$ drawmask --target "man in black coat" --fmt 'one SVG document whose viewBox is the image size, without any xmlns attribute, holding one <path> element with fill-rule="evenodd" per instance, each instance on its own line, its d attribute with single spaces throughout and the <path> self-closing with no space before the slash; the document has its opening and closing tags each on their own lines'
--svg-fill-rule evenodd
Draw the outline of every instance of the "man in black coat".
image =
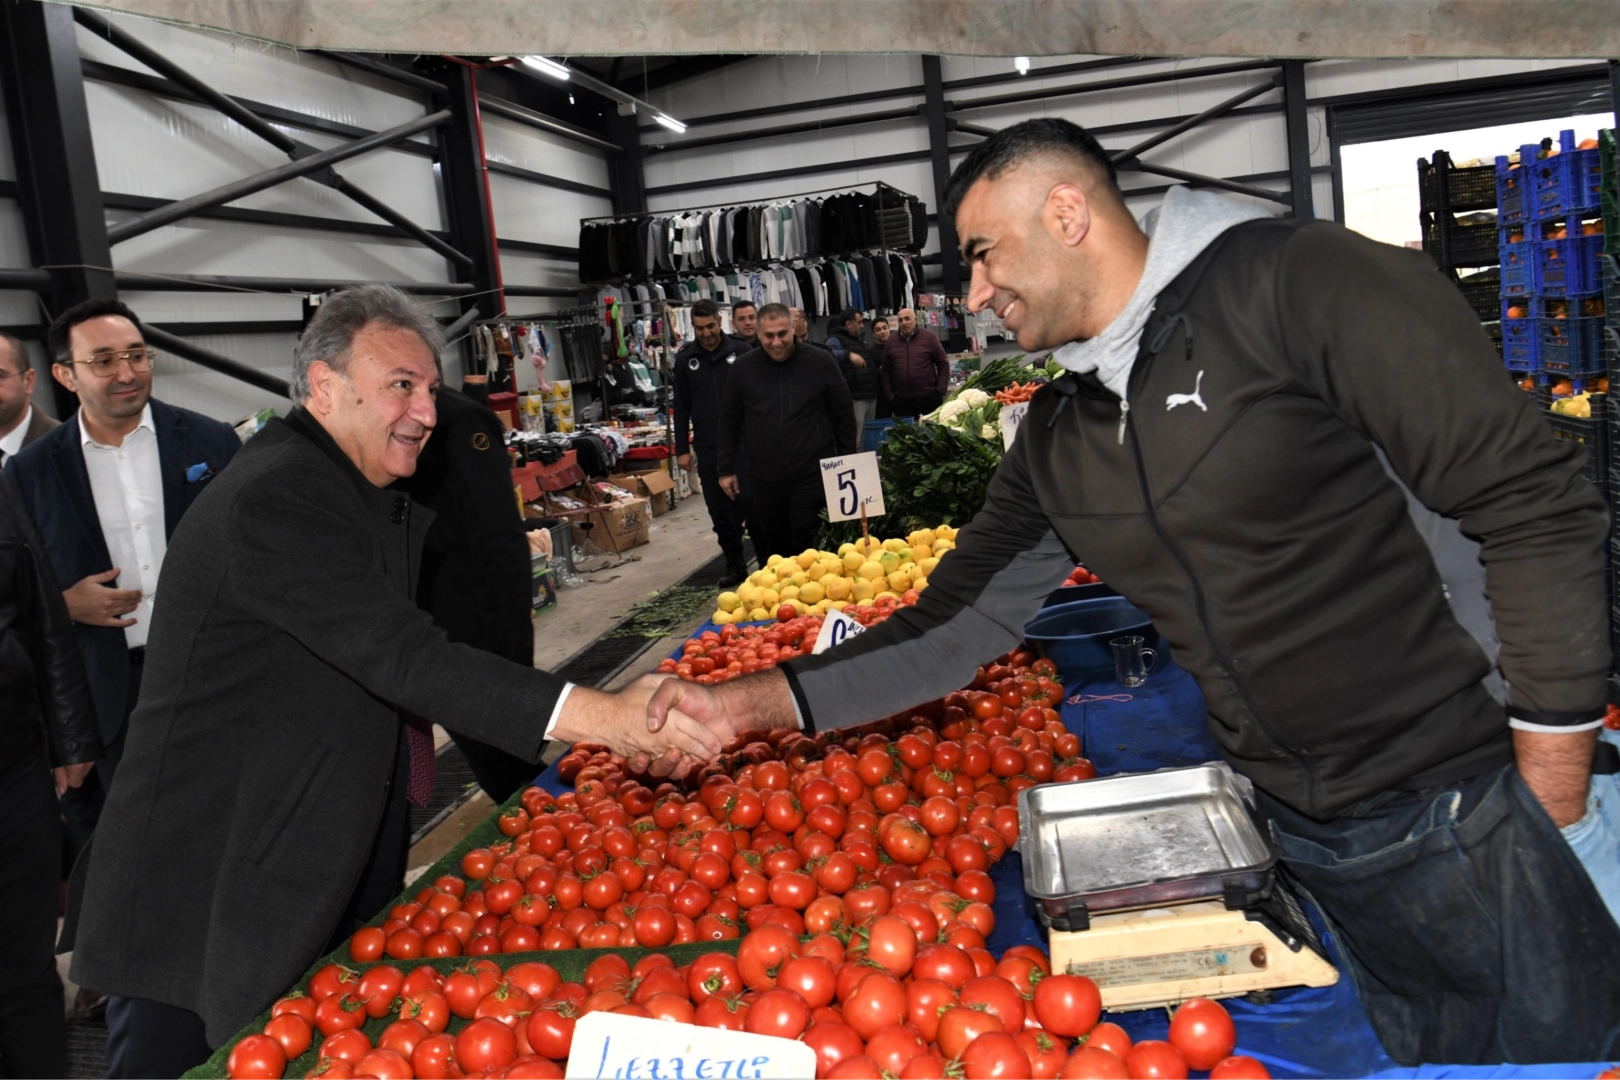
<svg viewBox="0 0 1620 1080">
<path fill-rule="evenodd" d="M 740 357 L 728 382 L 721 414 L 719 453 L 720 487 L 732 499 L 741 492 L 737 472 L 740 448 L 745 447 L 752 476 L 754 507 L 752 520 L 756 553 L 762 566 L 771 554 L 798 555 L 814 543 L 824 499 L 819 460 L 856 450 L 854 418 L 849 389 L 831 354 L 816 346 L 794 340 L 790 310 L 782 304 L 768 304 L 759 311 L 760 348 Z"/>
<path fill-rule="evenodd" d="M 0 937 L 0 1076 L 62 1077 L 67 1067 L 63 992 L 54 955 L 60 874 L 61 820 L 55 794 L 79 786 L 103 752 L 94 710 L 68 615 L 41 539 L 29 521 L 11 484 L 0 474 L 0 894 L 7 898 L 9 931 Z"/>
<path fill-rule="evenodd" d="M 671 377 L 674 405 L 675 446 L 679 467 L 691 471 L 695 451 L 699 481 L 714 530 L 726 560 L 726 577 L 720 584 L 736 584 L 748 575 L 748 562 L 743 543 L 743 534 L 751 503 L 751 489 L 745 452 L 737 453 L 732 467 L 738 478 L 738 494 L 732 498 L 720 489 L 717 455 L 720 410 L 733 364 L 753 348 L 746 341 L 721 332 L 718 306 L 711 300 L 698 300 L 692 307 L 691 316 L 695 339 L 682 347 L 674 358 Z"/>
<path fill-rule="evenodd" d="M 415 473 L 392 485 L 432 511 L 434 520 L 426 532 L 416 600 L 453 642 L 460 642 L 526 666 L 534 664 L 531 553 L 514 495 L 510 462 L 500 421 L 492 411 L 461 392 L 442 386 L 436 398 L 437 421 L 433 436 L 420 453 Z M 460 732 L 449 732 L 485 793 L 498 804 L 534 779 L 534 763 Z"/>
<path fill-rule="evenodd" d="M 78 864 L 61 948 L 73 950 L 72 978 L 109 992 L 108 1076 L 173 1076 L 199 1063 L 299 977 L 344 920 L 379 837 L 379 826 L 403 800 L 402 787 L 419 783 L 432 740 L 401 718 L 407 712 L 536 761 L 546 738 L 604 743 L 667 774 L 718 754 L 721 745 L 708 729 L 684 719 L 674 740 L 649 733 L 644 707 L 657 681 L 647 677 L 617 695 L 601 693 L 451 641 L 413 601 L 430 513 L 386 485 L 411 474 L 434 425 L 441 333 L 433 317 L 390 286 L 346 290 L 323 304 L 294 351 L 292 394 L 299 406 L 258 433 L 187 516 L 175 535 L 142 700 L 131 720 L 124 762 L 93 842 Z"/>
<path fill-rule="evenodd" d="M 875 418 L 878 399 L 882 392 L 882 374 L 878 353 L 866 344 L 862 333 L 864 316 L 858 309 L 846 309 L 838 316 L 826 342 L 828 351 L 836 358 L 852 395 L 857 443 L 862 439 L 866 423 Z"/>
<path fill-rule="evenodd" d="M 62 804 L 71 859 L 77 856 L 95 827 L 122 755 L 129 716 L 139 699 L 151 622 L 168 543 L 183 515 L 242 446 L 231 425 L 152 398 L 153 352 L 146 347 L 138 315 L 117 300 L 90 300 L 63 311 L 46 331 L 54 378 L 79 397 L 80 410 L 10 459 L 6 466 L 28 513 L 44 538 L 56 580 L 66 586 L 64 594 L 97 713 L 105 755 L 82 787 L 64 792 Z"/>
</svg>

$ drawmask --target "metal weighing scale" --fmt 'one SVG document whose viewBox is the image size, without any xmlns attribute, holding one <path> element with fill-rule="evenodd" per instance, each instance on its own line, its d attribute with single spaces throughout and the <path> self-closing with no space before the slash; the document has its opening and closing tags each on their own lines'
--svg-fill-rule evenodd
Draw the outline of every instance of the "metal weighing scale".
<svg viewBox="0 0 1620 1080">
<path fill-rule="evenodd" d="M 1275 874 L 1276 857 L 1246 808 L 1246 782 L 1221 763 L 1030 788 L 1019 793 L 1020 839 L 1024 885 L 1048 931 L 1053 970 L 1085 975 L 1098 984 L 1104 1008 L 1127 1010 L 1174 1004 L 1192 997 L 1226 997 L 1290 986 L 1328 986 L 1339 980 L 1301 906 Z"/>
</svg>

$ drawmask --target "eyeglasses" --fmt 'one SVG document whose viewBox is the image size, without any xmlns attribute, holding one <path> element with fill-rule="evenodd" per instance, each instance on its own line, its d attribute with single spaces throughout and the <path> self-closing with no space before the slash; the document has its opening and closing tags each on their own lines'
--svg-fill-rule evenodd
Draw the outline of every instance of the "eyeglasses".
<svg viewBox="0 0 1620 1080">
<path fill-rule="evenodd" d="M 23 373 L 21 370 L 13 372 L 0 370 L 0 383 L 11 378 L 16 377 L 20 378 Z"/>
<path fill-rule="evenodd" d="M 74 364 L 86 366 L 98 378 L 111 378 L 118 372 L 120 365 L 127 362 L 132 372 L 141 373 L 150 371 L 158 352 L 148 347 L 117 352 L 100 353 L 87 360 L 74 360 Z"/>
</svg>

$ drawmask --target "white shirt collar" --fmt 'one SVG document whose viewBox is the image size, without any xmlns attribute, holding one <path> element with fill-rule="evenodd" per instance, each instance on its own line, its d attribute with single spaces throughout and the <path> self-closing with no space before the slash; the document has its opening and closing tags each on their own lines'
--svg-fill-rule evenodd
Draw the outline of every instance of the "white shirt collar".
<svg viewBox="0 0 1620 1080">
<path fill-rule="evenodd" d="M 105 445 L 97 442 L 89 433 L 83 421 L 83 411 L 82 406 L 77 415 L 79 428 L 81 435 L 81 445 L 85 447 L 93 446 L 104 447 Z M 155 436 L 155 426 L 150 401 L 143 409 L 140 421 L 134 430 L 146 429 Z"/>
<path fill-rule="evenodd" d="M 29 403 L 15 428 L 0 440 L 0 452 L 8 458 L 19 452 L 22 448 L 31 421 L 32 407 Z"/>
</svg>

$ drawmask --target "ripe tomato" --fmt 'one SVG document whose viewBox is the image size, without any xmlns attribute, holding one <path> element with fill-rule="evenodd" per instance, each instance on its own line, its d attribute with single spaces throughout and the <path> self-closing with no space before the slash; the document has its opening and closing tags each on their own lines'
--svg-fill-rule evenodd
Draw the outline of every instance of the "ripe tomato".
<svg viewBox="0 0 1620 1080">
<path fill-rule="evenodd" d="M 861 979 L 844 1002 L 845 1021 L 864 1039 L 869 1039 L 884 1027 L 904 1022 L 907 1014 L 906 992 L 900 981 L 886 972 L 874 970 Z"/>
<path fill-rule="evenodd" d="M 349 994 L 327 996 L 317 1007 L 316 1026 L 324 1036 L 330 1036 L 340 1031 L 360 1028 L 368 1017 L 364 1003 L 358 998 Z"/>
<path fill-rule="evenodd" d="M 312 1042 L 313 1026 L 299 1015 L 285 1013 L 279 1016 L 274 1016 L 265 1026 L 262 1033 L 276 1040 L 283 1050 L 287 1061 L 292 1061 L 308 1050 Z"/>
<path fill-rule="evenodd" d="M 670 944 L 674 939 L 676 931 L 675 913 L 669 909 L 661 906 L 648 904 L 638 908 L 632 920 L 632 929 L 639 946 L 650 948 L 661 948 Z"/>
<path fill-rule="evenodd" d="M 918 938 L 910 924 L 896 915 L 882 915 L 863 928 L 861 932 L 866 936 L 868 957 L 886 969 L 893 977 L 902 978 L 912 970 L 917 951 Z"/>
<path fill-rule="evenodd" d="M 800 954 L 800 944 L 797 937 L 785 928 L 777 925 L 765 924 L 744 937 L 737 958 L 738 970 L 749 989 L 764 990 L 774 987 L 779 968 L 787 960 Z"/>
<path fill-rule="evenodd" d="M 1109 1021 L 1095 1025 L 1082 1041 L 1084 1045 L 1105 1050 L 1113 1054 L 1123 1062 L 1134 1043 L 1122 1027 Z"/>
<path fill-rule="evenodd" d="M 317 1004 L 329 996 L 350 991 L 358 982 L 360 976 L 357 970 L 333 963 L 325 965 L 310 980 L 309 995 Z"/>
<path fill-rule="evenodd" d="M 1234 1024 L 1224 1007 L 1217 1002 L 1206 998 L 1192 998 L 1177 1008 L 1169 1026 L 1169 1041 L 1181 1054 L 1190 1068 L 1207 1070 L 1231 1054 L 1236 1044 L 1236 1033 Z"/>
<path fill-rule="evenodd" d="M 1035 985 L 1033 1000 L 1036 1016 L 1044 1030 L 1072 1039 L 1085 1034 L 1097 1025 L 1101 1010 L 1100 993 L 1095 983 L 1085 976 L 1059 974 L 1042 977 Z"/>
<path fill-rule="evenodd" d="M 468 852 L 462 859 L 461 868 L 465 877 L 470 880 L 479 881 L 489 876 L 495 862 L 495 858 L 492 852 L 487 849 L 479 848 Z"/>
<path fill-rule="evenodd" d="M 536 1002 L 545 1000 L 559 984 L 561 980 L 556 970 L 549 965 L 541 962 L 518 963 L 505 972 L 506 982 L 526 993 Z"/>
<path fill-rule="evenodd" d="M 960 1001 L 963 1006 L 984 1008 L 999 1019 L 1006 1034 L 1015 1035 L 1023 1029 L 1025 1015 L 1024 1000 L 1016 988 L 1004 978 L 988 974 L 971 980 L 960 992 Z"/>
<path fill-rule="evenodd" d="M 547 1002 L 531 1012 L 526 1024 L 526 1033 L 528 1042 L 535 1052 L 547 1058 L 562 1060 L 566 1058 L 572 1043 L 578 1011 L 570 1002 Z"/>
<path fill-rule="evenodd" d="M 1069 1057 L 1067 1040 L 1050 1035 L 1046 1032 L 1027 1028 L 1016 1037 L 1029 1060 L 1032 1080 L 1055 1080 Z"/>
<path fill-rule="evenodd" d="M 694 1003 L 700 1005 L 712 995 L 732 996 L 741 993 L 745 986 L 736 959 L 729 954 L 716 952 L 705 954 L 694 960 L 688 972 L 687 981 L 688 993 Z"/>
<path fill-rule="evenodd" d="M 499 1020 L 486 1017 L 473 1020 L 456 1037 L 455 1061 L 464 1072 L 485 1072 L 503 1067 L 511 1062 L 517 1053 L 516 1039 L 512 1030 Z"/>
<path fill-rule="evenodd" d="M 836 976 L 832 964 L 823 958 L 814 956 L 798 956 L 785 962 L 778 973 L 776 985 L 780 989 L 790 990 L 798 995 L 811 1010 L 830 1004 L 834 998 L 836 986 Z"/>
<path fill-rule="evenodd" d="M 777 988 L 765 992 L 753 1001 L 745 1021 L 744 1030 L 750 1033 L 792 1039 L 797 1039 L 809 1024 L 809 1009 L 804 999 L 792 990 Z"/>
<path fill-rule="evenodd" d="M 864 1053 L 864 1042 L 847 1024 L 835 1021 L 819 1021 L 809 1026 L 801 1040 L 816 1053 L 817 1065 L 816 1072 L 818 1076 L 829 1076 L 835 1066 L 845 1059 L 860 1056 Z"/>
<path fill-rule="evenodd" d="M 400 1019 L 391 1024 L 378 1036 L 377 1048 L 393 1050 L 409 1059 L 417 1044 L 434 1034 L 422 1021 L 412 1019 Z"/>
<path fill-rule="evenodd" d="M 716 994 L 709 997 L 696 1008 L 694 1018 L 696 1025 L 734 1031 L 743 1031 L 750 1007 L 737 996 Z"/>
<path fill-rule="evenodd" d="M 1170 1043 L 1159 1040 L 1145 1040 L 1135 1044 L 1127 1055 L 1125 1064 L 1130 1076 L 1147 1080 L 1186 1080 L 1188 1073 L 1187 1063 L 1179 1051 Z"/>
<path fill-rule="evenodd" d="M 371 968 L 361 977 L 354 995 L 364 1003 L 366 1014 L 372 1018 L 380 1018 L 391 1013 L 402 991 L 404 975 L 399 968 L 385 964 Z"/>
<path fill-rule="evenodd" d="M 414 1073 L 407 1057 L 394 1050 L 388 1049 L 374 1049 L 362 1057 L 354 1066 L 355 1075 L 376 1078 L 378 1080 L 412 1080 Z"/>
<path fill-rule="evenodd" d="M 970 1080 L 1001 1080 L 1005 1078 L 1027 1078 L 1033 1075 L 1031 1063 L 1026 1053 L 1013 1036 L 1002 1032 L 989 1032 L 973 1040 L 964 1051 L 961 1058 L 964 1076 Z"/>
<path fill-rule="evenodd" d="M 963 950 L 947 945 L 928 945 L 919 951 L 913 966 L 914 978 L 939 980 L 958 991 L 975 977 L 975 969 L 972 961 Z"/>
<path fill-rule="evenodd" d="M 241 1078 L 281 1078 L 288 1060 L 281 1043 L 271 1036 L 260 1034 L 246 1036 L 235 1045 L 227 1060 L 227 1074 L 234 1080 Z"/>
<path fill-rule="evenodd" d="M 294 991 L 276 1002 L 271 1009 L 272 1018 L 289 1014 L 301 1017 L 313 1027 L 316 1011 L 316 1001 L 298 991 Z"/>
<path fill-rule="evenodd" d="M 410 1057 L 412 1068 L 418 1080 L 446 1080 L 459 1071 L 454 1068 L 455 1038 L 447 1034 L 434 1034 L 418 1042 Z"/>
<path fill-rule="evenodd" d="M 1083 1044 L 1075 1050 L 1064 1064 L 1059 1074 L 1060 1080 L 1126 1080 L 1134 1074 L 1128 1069 L 1123 1060 L 1106 1050 Z"/>
<path fill-rule="evenodd" d="M 387 936 L 379 927 L 368 927 L 356 931 L 349 941 L 349 956 L 357 962 L 374 962 L 382 958 Z"/>
<path fill-rule="evenodd" d="M 927 1053 L 927 1046 L 916 1029 L 907 1024 L 898 1024 L 886 1027 L 875 1034 L 866 1044 L 866 1054 L 873 1059 L 884 1072 L 893 1076 L 899 1076 L 914 1058 Z"/>
<path fill-rule="evenodd" d="M 921 826 L 903 817 L 895 816 L 885 820 L 879 829 L 879 841 L 886 853 L 894 862 L 906 865 L 915 865 L 927 857 L 931 846 L 931 837 Z"/>
<path fill-rule="evenodd" d="M 955 1004 L 940 1014 L 937 1042 L 942 1052 L 950 1058 L 960 1057 L 969 1044 L 984 1034 L 1004 1031 L 1001 1021 L 992 1013 Z"/>
<path fill-rule="evenodd" d="M 1263 1063 L 1251 1057 L 1240 1055 L 1225 1057 L 1210 1070 L 1211 1080 L 1270 1080 L 1271 1075 Z M 1617 1070 L 1605 1070 L 1605 1072 L 1614 1072 Z M 1605 1074 L 1600 1072 L 1599 1078 Z"/>
<path fill-rule="evenodd" d="M 336 1033 L 326 1038 L 319 1047 L 319 1056 L 325 1058 L 336 1058 L 352 1064 L 356 1063 L 373 1048 L 370 1040 L 361 1029 L 347 1029 Z"/>
</svg>

